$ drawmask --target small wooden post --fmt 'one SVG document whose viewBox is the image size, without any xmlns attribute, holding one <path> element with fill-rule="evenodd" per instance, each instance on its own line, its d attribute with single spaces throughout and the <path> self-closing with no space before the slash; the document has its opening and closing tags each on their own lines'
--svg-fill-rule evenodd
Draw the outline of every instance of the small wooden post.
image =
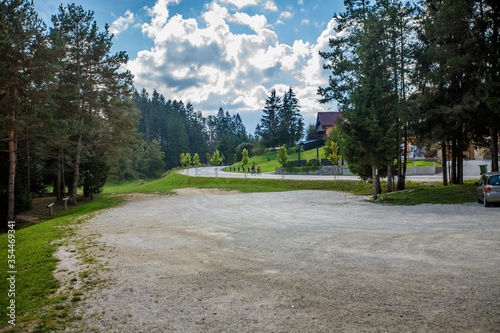
<svg viewBox="0 0 500 333">
<path fill-rule="evenodd" d="M 49 210 L 50 217 L 51 216 L 53 216 L 53 207 L 54 203 L 50 203 L 52 204 L 47 205 L 47 207 Z"/>
<path fill-rule="evenodd" d="M 67 202 L 69 198 L 63 198 L 62 201 L 63 199 L 64 206 L 64 210 L 67 210 L 68 209 L 67 204 Z"/>
</svg>

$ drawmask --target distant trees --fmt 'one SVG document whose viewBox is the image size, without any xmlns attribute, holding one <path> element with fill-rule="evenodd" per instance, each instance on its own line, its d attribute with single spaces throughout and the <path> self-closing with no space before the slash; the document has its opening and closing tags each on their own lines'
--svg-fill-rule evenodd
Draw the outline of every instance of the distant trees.
<svg viewBox="0 0 500 333">
<path fill-rule="evenodd" d="M 300 105 L 295 93 L 291 87 L 286 91 L 282 98 L 276 95 L 276 90 L 272 89 L 265 103 L 260 123 L 257 126 L 255 132 L 260 138 L 261 145 L 268 147 L 276 147 L 280 145 L 285 145 L 289 147 L 296 145 L 299 140 L 303 137 L 305 127 L 302 116 L 300 113 Z"/>
<path fill-rule="evenodd" d="M 197 152 L 199 156 L 205 156 L 218 149 L 227 159 L 228 163 L 236 162 L 237 153 L 236 147 L 249 139 L 239 114 L 232 115 L 220 108 L 215 116 L 211 115 L 205 118 L 200 111 L 195 111 L 191 102 L 186 105 L 181 101 L 166 100 L 164 96 L 154 90 L 151 96 L 143 89 L 139 92 L 135 90 L 134 95 L 135 103 L 141 114 L 141 119 L 137 130 L 143 134 L 146 143 L 156 140 L 160 143 L 161 149 L 164 153 L 164 162 L 167 169 L 178 167 L 181 163 L 177 157 L 182 153 L 188 152 L 192 155 Z M 206 159 L 203 163 L 210 163 Z"/>
<path fill-rule="evenodd" d="M 208 152 L 208 134 L 206 128 L 206 120 L 199 111 L 195 112 L 191 103 L 185 104 L 181 101 L 171 100 L 166 100 L 164 96 L 154 90 L 150 98 L 148 92 L 143 88 L 140 92 L 136 91 L 133 93 L 135 103 L 141 114 L 141 118 L 138 127 L 138 131 L 143 134 L 143 137 L 147 144 L 155 140 L 159 142 L 161 150 L 164 154 L 164 163 L 167 170 L 181 165 L 178 157 L 181 153 L 188 152 L 192 153 L 197 152 L 204 155 Z"/>
<path fill-rule="evenodd" d="M 211 146 L 218 150 L 225 157 L 228 164 L 231 164 L 237 161 L 239 153 L 237 147 L 241 144 L 249 140 L 245 127 L 242 122 L 241 118 L 239 114 L 230 115 L 228 111 L 224 112 L 223 108 L 220 108 L 215 116 L 211 115 L 207 117 L 209 136 L 211 139 Z"/>
</svg>

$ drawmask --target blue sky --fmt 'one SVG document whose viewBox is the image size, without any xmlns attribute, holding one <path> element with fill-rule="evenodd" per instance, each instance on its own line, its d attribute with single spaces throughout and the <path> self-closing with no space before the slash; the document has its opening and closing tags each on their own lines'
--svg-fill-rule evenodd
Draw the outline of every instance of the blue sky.
<svg viewBox="0 0 500 333">
<path fill-rule="evenodd" d="M 317 55 L 320 50 L 328 50 L 328 38 L 333 36 L 333 15 L 344 10 L 342 0 L 135 0 L 73 0 L 76 4 L 94 12 L 98 26 L 102 29 L 106 23 L 114 35 L 113 52 L 126 51 L 129 56 L 127 67 L 134 75 L 134 85 L 139 90 L 146 88 L 150 93 L 155 89 L 169 99 L 190 102 L 206 116 L 217 112 L 220 107 L 232 114 L 239 113 L 249 133 L 253 133 L 262 113 L 267 96 L 273 87 L 280 96 L 291 86 L 299 99 L 302 114 L 307 125 L 314 122 L 318 111 L 336 110 L 334 105 L 318 104 L 316 92 L 318 86 L 325 86 L 328 82 L 328 72 L 322 69 L 323 60 Z M 50 25 L 50 17 L 57 13 L 60 2 L 56 0 L 35 0 L 35 7 L 41 17 Z"/>
</svg>

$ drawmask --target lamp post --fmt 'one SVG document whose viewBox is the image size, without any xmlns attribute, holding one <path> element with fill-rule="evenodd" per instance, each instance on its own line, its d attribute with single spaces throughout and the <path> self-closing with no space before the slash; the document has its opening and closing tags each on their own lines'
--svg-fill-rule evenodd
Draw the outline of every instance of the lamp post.
<svg viewBox="0 0 500 333">
<path fill-rule="evenodd" d="M 300 142 L 299 147 L 299 151 L 298 158 L 300 162 L 300 154 L 301 150 L 305 149 L 305 146 L 303 142 L 304 141 Z"/>
</svg>

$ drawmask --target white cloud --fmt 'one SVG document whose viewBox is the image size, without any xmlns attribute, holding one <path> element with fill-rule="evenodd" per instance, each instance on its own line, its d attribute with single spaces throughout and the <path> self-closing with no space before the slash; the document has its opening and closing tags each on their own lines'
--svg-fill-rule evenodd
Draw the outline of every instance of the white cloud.
<svg viewBox="0 0 500 333">
<path fill-rule="evenodd" d="M 250 6 L 254 6 L 258 5 L 261 1 L 262 0 L 221 0 L 219 1 L 223 4 L 229 4 L 234 6 L 239 9 Z"/>
<path fill-rule="evenodd" d="M 143 24 L 142 29 L 143 33 L 145 33 L 150 38 L 154 39 L 162 32 L 162 28 L 165 24 L 169 16 L 168 5 L 172 3 L 178 3 L 180 0 L 158 0 L 155 5 L 151 8 L 146 7 L 149 15 L 152 19 L 150 24 Z"/>
<path fill-rule="evenodd" d="M 110 33 L 114 34 L 116 36 L 120 34 L 122 32 L 127 30 L 131 24 L 133 24 L 135 19 L 134 14 L 129 10 L 127 10 L 124 15 L 115 20 L 111 25 L 109 29 Z"/>
<path fill-rule="evenodd" d="M 333 33 L 332 21 L 314 45 L 300 40 L 296 41 L 291 45 L 280 43 L 277 35 L 270 27 L 264 15 L 251 15 L 226 6 L 232 2 L 258 4 L 257 0 L 253 1 L 219 0 L 207 5 L 199 18 L 184 18 L 179 15 L 169 16 L 167 5 L 175 1 L 159 0 L 149 11 L 152 20 L 142 26 L 143 33 L 154 41 L 154 46 L 150 49 L 139 52 L 136 58 L 130 61 L 128 67 L 135 76 L 135 84 L 138 89 L 145 88 L 149 91 L 156 89 L 167 98 L 193 102 L 194 108 L 208 114 L 214 113 L 221 107 L 233 112 L 250 115 L 258 120 L 267 97 L 271 88 L 275 88 L 280 95 L 291 86 L 297 94 L 305 119 L 313 119 L 318 111 L 323 111 L 326 107 L 318 103 L 317 86 L 328 84 L 328 73 L 322 69 L 322 61 L 317 52 L 328 47 L 328 39 Z M 252 32 L 238 33 L 231 31 L 230 23 L 250 27 Z M 255 126 L 250 126 L 247 130 L 252 132 Z"/>
<path fill-rule="evenodd" d="M 274 1 L 275 0 L 269 0 L 265 2 L 264 5 L 265 10 L 270 11 L 278 11 L 278 8 Z"/>
<path fill-rule="evenodd" d="M 255 15 L 251 16 L 245 13 L 241 13 L 239 12 L 234 14 L 234 16 L 230 18 L 230 21 L 243 25 L 247 25 L 248 26 L 257 33 L 258 33 L 267 27 L 267 20 L 265 16 L 261 15 Z"/>
<path fill-rule="evenodd" d="M 289 11 L 285 11 L 281 13 L 279 17 L 281 19 L 289 19 L 293 17 L 293 13 L 292 13 Z"/>
</svg>

